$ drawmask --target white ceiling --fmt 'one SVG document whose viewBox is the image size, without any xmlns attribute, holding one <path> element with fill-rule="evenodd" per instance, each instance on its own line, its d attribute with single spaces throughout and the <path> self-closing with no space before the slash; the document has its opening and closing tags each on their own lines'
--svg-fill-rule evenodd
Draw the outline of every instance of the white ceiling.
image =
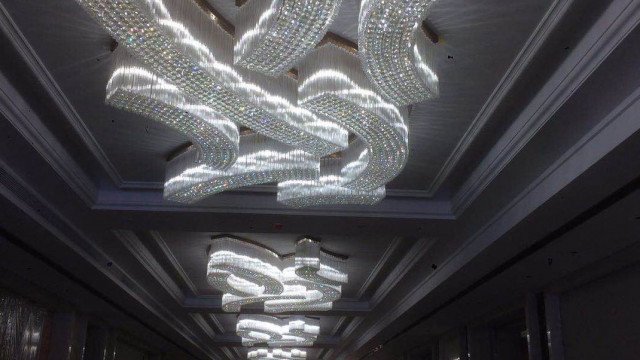
<svg viewBox="0 0 640 360">
<path fill-rule="evenodd" d="M 466 131 L 548 9 L 551 0 L 524 0 L 510 1 L 507 7 L 502 0 L 489 0 L 469 2 L 465 0 L 448 0 L 435 3 L 428 17 L 429 24 L 440 36 L 441 41 L 433 47 L 436 70 L 440 78 L 441 98 L 413 106 L 410 122 L 410 157 L 404 172 L 389 185 L 389 189 L 412 190 L 427 190 Z M 186 138 L 163 126 L 133 114 L 114 109 L 104 104 L 105 85 L 112 69 L 110 55 L 110 37 L 72 0 L 59 0 L 54 7 L 37 0 L 5 3 L 13 18 L 68 99 L 97 143 L 124 181 L 146 187 L 158 186 L 163 180 L 166 157 L 187 142 Z M 352 40 L 356 40 L 357 8 L 355 0 L 344 0 L 340 14 L 330 30 Z M 232 0 L 210 0 L 210 4 L 232 21 L 236 6 Z"/>
</svg>

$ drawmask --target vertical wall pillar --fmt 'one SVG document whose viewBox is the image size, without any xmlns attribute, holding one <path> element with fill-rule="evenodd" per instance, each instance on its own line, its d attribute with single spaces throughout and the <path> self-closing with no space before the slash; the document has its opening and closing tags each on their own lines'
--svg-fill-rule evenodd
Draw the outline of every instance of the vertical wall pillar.
<svg viewBox="0 0 640 360">
<path fill-rule="evenodd" d="M 53 315 L 51 327 L 51 335 L 49 349 L 48 360 L 82 360 L 84 352 L 85 340 L 87 326 L 87 322 L 85 318 L 79 317 L 73 313 L 66 313 L 60 312 Z"/>
<path fill-rule="evenodd" d="M 545 313 L 546 327 L 547 341 L 549 352 L 549 360 L 564 360 L 564 349 L 562 336 L 561 321 L 560 299 L 558 294 L 550 293 L 544 293 L 544 299 Z"/>
<path fill-rule="evenodd" d="M 459 336 L 460 356 L 460 360 L 469 360 L 469 352 L 468 333 L 468 329 L 466 326 L 461 329 Z"/>
<path fill-rule="evenodd" d="M 525 310 L 527 333 L 528 352 L 529 360 L 544 360 L 543 355 L 543 340 L 541 330 L 540 317 L 544 314 L 540 314 L 538 310 L 539 306 L 538 299 L 535 294 L 529 293 L 526 297 Z"/>
<path fill-rule="evenodd" d="M 87 332 L 87 337 L 85 355 L 84 360 L 106 360 L 107 358 L 109 343 L 110 339 L 109 338 L 110 334 L 108 329 L 104 327 L 94 326 L 90 326 Z"/>
<path fill-rule="evenodd" d="M 85 352 L 86 346 L 86 337 L 87 333 L 88 321 L 86 317 L 82 317 L 76 316 L 75 323 L 74 331 L 73 344 L 71 351 L 71 360 L 83 360 Z"/>
<path fill-rule="evenodd" d="M 439 342 L 436 338 L 436 341 L 432 344 L 431 349 L 431 360 L 439 360 Z"/>
</svg>

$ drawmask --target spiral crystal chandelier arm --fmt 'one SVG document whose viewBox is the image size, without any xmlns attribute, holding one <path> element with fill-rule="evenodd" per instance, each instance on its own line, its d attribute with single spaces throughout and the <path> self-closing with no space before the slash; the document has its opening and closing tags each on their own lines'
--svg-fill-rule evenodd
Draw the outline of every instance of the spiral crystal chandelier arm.
<svg viewBox="0 0 640 360">
<path fill-rule="evenodd" d="M 432 67 L 430 43 L 419 25 L 426 15 L 429 7 L 435 0 L 362 0 L 361 5 L 358 38 L 358 47 L 363 68 L 377 88 L 385 98 L 397 105 L 406 105 L 420 102 L 438 95 L 438 78 Z"/>
<path fill-rule="evenodd" d="M 301 60 L 319 43 L 338 12 L 342 0 L 248 0 L 239 10 L 236 20 L 236 39 L 234 47 L 235 64 L 267 75 L 274 76 L 282 75 L 297 64 Z"/>
<path fill-rule="evenodd" d="M 272 138 L 311 153 L 321 156 L 341 150 L 347 143 L 347 131 L 332 122 L 322 120 L 295 105 L 295 86 L 285 84 L 287 79 L 274 79 L 240 71 L 231 65 L 233 60 L 233 40 L 192 1 L 176 0 L 76 0 L 105 27 L 118 42 L 126 47 L 130 53 L 150 68 L 154 73 L 178 87 L 188 96 L 210 107 L 220 115 Z M 276 82 L 283 86 L 271 86 Z M 263 89 L 270 86 L 270 91 Z"/>
<path fill-rule="evenodd" d="M 123 49 L 117 49 L 115 56 L 116 68 L 107 85 L 107 92 L 106 101 L 112 106 L 143 115 L 151 119 L 167 125 L 188 137 L 196 149 L 196 155 L 195 164 L 203 164 L 214 169 L 224 170 L 228 168 L 237 160 L 239 135 L 237 126 L 232 122 L 218 116 L 208 107 L 188 99 L 178 88 L 156 76 L 146 69 L 138 64 L 125 53 Z"/>
</svg>

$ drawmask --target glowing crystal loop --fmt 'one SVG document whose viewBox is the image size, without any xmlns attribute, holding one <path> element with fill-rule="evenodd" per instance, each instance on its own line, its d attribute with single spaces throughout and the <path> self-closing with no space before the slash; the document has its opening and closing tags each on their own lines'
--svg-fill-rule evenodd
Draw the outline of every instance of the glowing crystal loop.
<svg viewBox="0 0 640 360">
<path fill-rule="evenodd" d="M 307 352 L 303 350 L 295 349 L 273 349 L 257 348 L 255 349 L 250 349 L 248 353 L 247 358 L 251 360 L 303 360 L 307 358 Z"/>
<path fill-rule="evenodd" d="M 215 239 L 210 249 L 207 276 L 209 284 L 223 292 L 222 303 L 223 310 L 229 312 L 239 312 L 243 305 L 263 301 L 265 312 L 276 313 L 291 311 L 314 310 L 323 311 L 331 309 L 332 303 L 341 297 L 341 285 L 348 281 L 347 275 L 341 269 L 344 261 L 327 254 L 320 249 L 319 243 L 309 239 L 303 239 L 296 244 L 296 256 L 282 258 L 268 249 L 233 238 L 223 237 Z"/>
<path fill-rule="evenodd" d="M 366 191 L 376 191 L 398 175 L 404 167 L 408 156 L 408 129 L 406 123 L 407 111 L 405 107 L 399 108 L 383 99 L 373 90 L 370 82 L 358 65 L 358 58 L 341 48 L 333 45 L 326 45 L 317 49 L 308 57 L 300 68 L 299 101 L 304 107 L 331 119 L 348 129 L 359 137 L 360 142 L 349 146 L 345 165 L 341 172 L 345 181 L 344 186 L 353 190 Z M 362 149 L 356 151 L 350 147 Z"/>
<path fill-rule="evenodd" d="M 210 108 L 194 102 L 183 95 L 181 91 L 171 84 L 159 78 L 138 64 L 124 53 L 124 49 L 117 49 L 115 56 L 116 69 L 108 82 L 106 101 L 112 106 L 142 115 L 171 127 L 188 137 L 196 149 L 197 158 L 195 164 L 203 164 L 215 169 L 227 169 L 236 161 L 238 154 L 239 132 L 236 124 L 226 119 L 216 116 Z"/>
<path fill-rule="evenodd" d="M 304 299 L 298 299 L 285 298 L 279 299 L 271 299 L 264 302 L 264 308 L 266 313 L 278 313 L 296 311 L 329 311 L 332 307 L 332 303 L 340 298 L 341 294 L 341 287 L 331 285 L 317 281 L 309 281 L 296 276 L 294 267 L 289 267 L 284 270 L 285 278 L 285 291 L 283 295 L 289 293 L 294 294 L 301 291 L 296 289 L 303 289 Z"/>
<path fill-rule="evenodd" d="M 322 156 L 336 152 L 347 146 L 347 131 L 332 122 L 323 120 L 295 104 L 295 84 L 285 77 L 273 78 L 239 70 L 233 67 L 233 39 L 219 27 L 192 1 L 173 0 L 78 0 L 110 33 L 113 37 L 135 57 L 146 65 L 152 72 L 173 84 L 191 98 L 207 106 L 220 115 L 264 135 L 318 156 Z"/>
<path fill-rule="evenodd" d="M 342 0 L 250 0 L 239 9 L 236 21 L 236 39 L 234 47 L 234 61 L 236 65 L 272 76 L 282 75 L 297 64 L 301 60 L 320 42 L 337 14 Z"/>
<path fill-rule="evenodd" d="M 192 147 L 168 162 L 165 179 L 164 194 L 165 199 L 185 203 L 194 203 L 219 192 L 251 185 L 300 179 L 310 180 L 319 177 L 319 158 L 303 151 L 292 148 L 258 134 L 249 134 L 240 137 L 240 151 L 235 163 L 226 170 L 221 170 L 197 163 L 197 151 Z"/>
<path fill-rule="evenodd" d="M 236 331 L 237 335 L 241 337 L 243 346 L 254 346 L 257 344 L 265 343 L 271 347 L 311 346 L 317 338 L 319 331 L 319 320 L 301 316 L 293 316 L 282 319 L 266 315 L 240 315 L 237 322 Z"/>
<path fill-rule="evenodd" d="M 397 105 L 406 105 L 420 102 L 438 96 L 438 78 L 432 67 L 433 62 L 431 45 L 422 30 L 420 24 L 425 17 L 430 6 L 435 0 L 362 0 L 361 4 L 358 34 L 358 43 L 359 53 L 363 68 L 376 87 L 385 98 Z"/>
<path fill-rule="evenodd" d="M 223 125 L 229 120 L 248 127 L 263 135 L 243 136 L 237 141 L 239 149 L 234 153 L 222 152 L 206 160 L 210 135 L 228 135 L 218 146 L 221 150 L 233 146 L 234 134 L 192 134 L 188 125 L 181 124 L 184 133 L 191 136 L 195 146 L 168 163 L 165 186 L 165 199 L 190 203 L 224 190 L 267 182 L 278 182 L 281 202 L 298 206 L 332 203 L 354 203 L 373 204 L 384 196 L 384 185 L 401 171 L 407 159 L 407 131 L 404 110 L 386 102 L 377 94 L 351 54 L 336 53 L 333 46 L 324 46 L 301 66 L 301 72 L 308 74 L 299 86 L 289 76 L 269 77 L 234 67 L 233 39 L 191 1 L 173 0 L 77 0 L 138 60 L 146 65 L 149 73 L 156 75 L 161 86 L 120 86 L 109 92 L 111 103 L 168 123 L 195 123 L 205 118 L 198 111 L 216 114 L 210 117 Z M 310 37 L 332 16 L 339 1 L 286 1 L 278 6 L 274 0 L 271 13 L 265 9 L 255 28 L 290 34 L 299 30 Z M 293 291 L 302 285 L 291 286 L 285 298 L 270 299 L 271 294 L 252 294 L 253 298 L 262 301 L 294 300 L 303 297 L 314 300 L 312 306 L 327 307 L 318 301 L 332 290 Z M 319 157 L 347 148 L 347 130 L 355 133 L 360 138 L 345 151 L 340 170 L 321 173 Z M 234 308 L 248 302 L 248 297 L 228 293 L 228 306 Z M 290 42 L 276 46 L 291 46 L 284 53 L 297 54 L 293 47 L 312 48 L 311 42 L 304 45 Z M 278 24 L 278 10 L 284 18 L 298 18 L 303 24 Z M 179 114 L 176 101 L 180 95 L 185 99 L 184 106 L 190 105 L 186 114 Z M 325 11 L 313 11 L 313 20 L 303 17 L 314 6 L 326 6 Z M 258 45 L 262 35 L 256 33 L 242 41 L 248 44 L 254 35 Z M 167 107 L 156 116 L 159 99 Z M 308 201 L 301 200 L 302 194 L 311 194 Z M 261 48 L 248 46 L 250 52 Z M 313 30 L 300 30 L 310 25 Z M 320 56 L 326 64 L 318 64 Z M 165 88 L 171 87 L 170 95 Z"/>
<path fill-rule="evenodd" d="M 285 181 L 278 183 L 277 199 L 279 202 L 292 207 L 299 207 L 317 206 L 339 204 L 373 205 L 381 201 L 385 196 L 385 186 L 371 191 L 363 191 L 351 189 L 344 185 L 349 181 L 348 177 L 343 175 L 343 169 L 350 169 L 355 163 L 349 164 L 343 160 L 346 158 L 322 158 L 320 165 L 320 178 L 311 180 L 304 180 L 298 179 Z M 352 146 L 346 151 L 357 151 L 356 146 Z"/>
</svg>

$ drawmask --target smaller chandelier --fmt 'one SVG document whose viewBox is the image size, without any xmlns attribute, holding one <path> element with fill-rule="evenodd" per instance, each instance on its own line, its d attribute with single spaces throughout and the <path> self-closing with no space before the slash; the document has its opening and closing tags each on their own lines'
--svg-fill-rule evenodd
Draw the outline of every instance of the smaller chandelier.
<svg viewBox="0 0 640 360">
<path fill-rule="evenodd" d="M 439 80 L 436 72 L 432 69 L 433 57 L 433 50 L 420 26 L 434 0 L 363 0 L 361 4 L 358 41 L 359 53 L 364 70 L 382 95 L 396 105 L 406 105 L 420 102 L 439 96 Z"/>
<path fill-rule="evenodd" d="M 270 349 L 258 348 L 256 349 L 251 349 L 248 353 L 247 358 L 253 360 L 273 359 L 290 360 L 302 360 L 307 358 L 307 352 L 303 350 L 295 349 L 286 350 L 280 349 Z"/>
<path fill-rule="evenodd" d="M 332 309 L 332 303 L 341 297 L 341 285 L 347 283 L 349 276 L 342 270 L 345 261 L 322 251 L 319 242 L 306 238 L 297 241 L 295 255 L 283 257 L 264 247 L 226 236 L 214 239 L 209 251 L 209 259 L 207 271 L 207 278 L 210 285 L 223 292 L 222 303 L 223 310 L 229 312 L 239 312 L 242 305 L 264 301 L 264 311 L 270 313 L 279 313 L 293 311 L 326 311 Z"/>
<path fill-rule="evenodd" d="M 303 316 L 293 316 L 282 319 L 276 317 L 265 315 L 239 315 L 238 322 L 236 328 L 237 335 L 241 337 L 243 346 L 254 346 L 258 344 L 265 343 L 271 347 L 282 347 L 311 346 L 317 338 L 320 329 L 318 320 Z"/>
</svg>

